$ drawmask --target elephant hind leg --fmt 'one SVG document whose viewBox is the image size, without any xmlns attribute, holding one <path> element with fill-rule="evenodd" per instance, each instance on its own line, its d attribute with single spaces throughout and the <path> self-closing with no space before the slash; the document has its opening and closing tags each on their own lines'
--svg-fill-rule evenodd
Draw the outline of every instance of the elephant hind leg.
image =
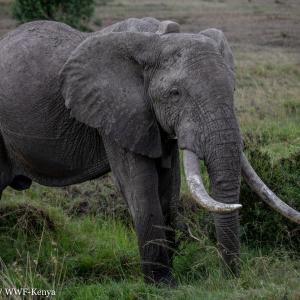
<svg viewBox="0 0 300 300">
<path fill-rule="evenodd" d="M 2 136 L 0 134 L 0 198 L 1 200 L 2 191 L 11 183 L 12 179 L 12 169 L 10 161 L 7 155 L 6 149 L 4 144 Z"/>
<path fill-rule="evenodd" d="M 13 174 L 11 161 L 7 154 L 7 151 L 4 142 L 3 138 L 0 134 L 0 200 L 4 189 L 8 186 L 9 186 L 16 190 L 20 191 L 26 189 L 27 189 L 31 186 L 32 180 L 29 178 L 25 176 L 21 175 L 15 175 Z"/>
</svg>

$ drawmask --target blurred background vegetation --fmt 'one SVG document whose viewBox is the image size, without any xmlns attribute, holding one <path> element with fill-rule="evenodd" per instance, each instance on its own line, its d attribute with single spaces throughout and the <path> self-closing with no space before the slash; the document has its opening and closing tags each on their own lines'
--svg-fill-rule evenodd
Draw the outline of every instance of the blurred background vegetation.
<svg viewBox="0 0 300 300">
<path fill-rule="evenodd" d="M 30 21 L 43 19 L 50 20 L 60 21 L 68 24 L 79 29 L 85 29 L 84 23 L 86 23 L 94 12 L 94 7 L 95 5 L 94 0 L 54 0 L 50 1 L 46 0 L 14 0 L 12 7 L 12 13 L 15 18 L 21 22 L 25 22 Z"/>
<path fill-rule="evenodd" d="M 243 182 L 241 192 L 241 201 L 244 207 L 241 211 L 242 271 L 240 278 L 224 280 L 220 271 L 211 216 L 195 205 L 189 194 L 182 173 L 182 187 L 177 234 L 180 244 L 174 263 L 174 273 L 179 282 L 178 289 L 171 290 L 144 285 L 139 266 L 139 259 L 135 234 L 127 209 L 120 195 L 116 190 L 109 175 L 97 180 L 64 188 L 48 188 L 34 184 L 30 190 L 21 193 L 8 188 L 4 193 L 0 205 L 0 252 L 1 258 L 0 287 L 28 287 L 55 288 L 60 299 L 300 299 L 300 262 L 300 226 L 290 222 L 265 205 Z M 235 100 L 236 111 L 245 143 L 247 156 L 263 180 L 285 201 L 300 211 L 300 14 L 300 3 L 296 0 L 168 0 L 164 1 L 156 0 L 51 0 L 0 0 L 0 37 L 17 26 L 21 22 L 39 19 L 52 19 L 65 22 L 79 29 L 93 31 L 129 17 L 153 16 L 161 20 L 170 19 L 180 23 L 183 32 L 198 32 L 209 27 L 222 28 L 234 51 L 236 62 L 237 86 Z M 203 164 L 202 170 L 208 183 Z"/>
</svg>

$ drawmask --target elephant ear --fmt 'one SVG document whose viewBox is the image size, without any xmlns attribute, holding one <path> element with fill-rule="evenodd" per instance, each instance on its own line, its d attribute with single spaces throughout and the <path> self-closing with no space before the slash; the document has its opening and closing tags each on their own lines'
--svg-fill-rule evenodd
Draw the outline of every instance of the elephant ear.
<svg viewBox="0 0 300 300">
<path fill-rule="evenodd" d="M 214 40 L 216 43 L 221 55 L 223 56 L 225 63 L 228 67 L 228 69 L 231 75 L 231 80 L 234 88 L 235 84 L 235 65 L 232 51 L 224 34 L 222 31 L 214 28 L 210 28 L 200 32 L 200 34 L 204 35 Z"/>
<path fill-rule="evenodd" d="M 160 157 L 162 152 L 159 128 L 144 90 L 143 67 L 152 61 L 154 40 L 160 38 L 153 34 L 124 32 L 92 35 L 80 44 L 72 53 L 60 72 L 62 88 L 62 94 L 65 100 L 65 105 L 70 111 L 71 116 L 90 127 L 97 128 L 101 135 L 105 135 L 112 139 L 122 147 L 136 153 L 151 157 Z"/>
</svg>

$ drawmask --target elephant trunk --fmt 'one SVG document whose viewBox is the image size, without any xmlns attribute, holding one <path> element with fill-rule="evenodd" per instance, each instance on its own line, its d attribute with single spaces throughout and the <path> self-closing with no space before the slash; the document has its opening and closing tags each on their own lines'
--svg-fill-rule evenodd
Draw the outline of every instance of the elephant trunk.
<svg viewBox="0 0 300 300">
<path fill-rule="evenodd" d="M 239 200 L 241 169 L 241 139 L 235 118 L 230 119 L 232 120 L 227 119 L 221 128 L 216 130 L 216 124 L 213 126 L 215 130 L 207 131 L 204 145 L 202 142 L 202 148 L 203 158 L 206 165 L 210 180 L 212 193 L 210 198 L 207 194 L 200 179 L 200 173 L 192 172 L 193 168 L 198 170 L 198 165 L 197 156 L 194 151 L 184 150 L 184 164 L 187 180 L 191 191 L 194 197 L 200 203 L 199 198 L 202 198 L 202 204 L 207 200 L 210 205 L 202 205 L 213 213 L 219 250 L 226 266 L 235 274 L 239 274 L 239 255 L 240 251 L 239 232 L 239 217 L 238 210 L 241 206 Z M 198 174 L 199 177 L 198 184 L 196 178 Z M 196 185 L 198 188 L 198 194 L 194 192 L 197 190 Z"/>
<path fill-rule="evenodd" d="M 211 184 L 212 196 L 216 201 L 227 204 L 235 204 L 239 203 L 240 184 L 241 172 L 241 139 L 235 118 L 226 121 L 227 127 L 224 127 L 218 131 L 212 132 L 209 137 L 209 140 L 206 144 L 206 154 L 204 158 Z M 216 229 L 216 233 L 219 249 L 224 262 L 234 274 L 239 274 L 239 255 L 240 251 L 239 232 L 239 216 L 238 211 L 233 211 L 223 214 L 214 212 L 213 215 Z"/>
</svg>

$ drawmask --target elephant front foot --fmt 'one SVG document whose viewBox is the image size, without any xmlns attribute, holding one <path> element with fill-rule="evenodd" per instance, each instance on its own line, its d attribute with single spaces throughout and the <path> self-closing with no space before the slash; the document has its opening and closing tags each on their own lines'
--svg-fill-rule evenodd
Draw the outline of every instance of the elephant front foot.
<svg viewBox="0 0 300 300">
<path fill-rule="evenodd" d="M 149 217 L 154 214 L 150 214 L 150 216 L 142 218 L 145 222 L 143 225 L 148 224 L 146 228 L 137 222 L 136 223 L 136 227 L 139 243 L 139 248 L 141 259 L 141 264 L 145 282 L 148 283 L 158 285 L 166 285 L 170 287 L 176 286 L 176 282 L 172 274 L 171 267 L 171 261 L 169 255 L 168 246 L 165 234 L 164 228 L 165 226 L 159 221 L 162 220 L 162 216 L 158 219 Z M 157 212 L 156 212 L 155 216 L 161 215 Z"/>
<path fill-rule="evenodd" d="M 144 263 L 142 263 L 142 267 L 144 275 L 144 279 L 145 283 L 149 284 L 153 284 L 157 286 L 166 286 L 172 288 L 173 288 L 177 287 L 177 283 L 175 279 L 172 274 L 171 270 L 168 268 L 164 267 L 160 267 L 150 268 Z"/>
</svg>

